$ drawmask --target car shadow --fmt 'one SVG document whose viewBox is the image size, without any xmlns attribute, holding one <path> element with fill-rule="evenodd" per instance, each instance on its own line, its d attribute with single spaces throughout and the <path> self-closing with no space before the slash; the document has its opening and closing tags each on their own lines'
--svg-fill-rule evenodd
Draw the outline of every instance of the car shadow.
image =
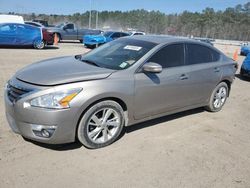
<svg viewBox="0 0 250 188">
<path fill-rule="evenodd" d="M 171 121 L 177 119 L 182 118 L 186 116 L 187 116 L 204 112 L 206 110 L 202 107 L 200 108 L 198 108 L 182 112 L 181 112 L 174 114 L 165 116 L 151 120 L 146 121 L 141 123 L 136 124 L 131 126 L 125 127 L 125 133 L 129 133 L 142 129 L 157 125 L 158 124 Z"/>
<path fill-rule="evenodd" d="M 81 42 L 79 41 L 72 41 L 62 40 L 58 43 L 70 43 L 81 44 Z"/>
<path fill-rule="evenodd" d="M 248 81 L 249 83 L 250 79 L 250 78 L 242 76 L 241 74 L 235 74 L 235 78 L 236 77 L 243 81 Z"/>
<path fill-rule="evenodd" d="M 79 141 L 71 142 L 73 143 L 61 144 L 47 144 L 34 141 L 27 138 L 23 137 L 24 140 L 40 147 L 41 147 L 52 150 L 59 151 L 64 151 L 73 150 L 83 147 L 83 146 Z"/>
<path fill-rule="evenodd" d="M 204 108 L 196 108 L 198 109 L 194 109 L 178 113 L 175 114 L 162 117 L 136 124 L 131 126 L 125 127 L 120 135 L 116 141 L 120 140 L 124 135 L 138 130 L 147 128 L 152 126 L 156 126 L 158 124 L 165 122 L 167 122 L 187 116 L 204 112 L 205 111 Z M 72 143 L 64 144 L 57 144 L 55 145 L 42 143 L 31 140 L 23 137 L 24 140 L 40 147 L 56 151 L 65 151 L 78 149 L 84 146 L 78 141 Z"/>
</svg>

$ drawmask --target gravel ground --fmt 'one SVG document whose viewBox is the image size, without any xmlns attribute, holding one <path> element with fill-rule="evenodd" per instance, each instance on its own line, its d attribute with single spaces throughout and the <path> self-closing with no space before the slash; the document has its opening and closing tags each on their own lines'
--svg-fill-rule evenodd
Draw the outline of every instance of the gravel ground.
<svg viewBox="0 0 250 188">
<path fill-rule="evenodd" d="M 188 187 L 193 188 L 198 187 L 207 188 L 216 187 L 220 188 L 239 187 L 245 188 L 250 186 L 250 118 L 249 114 L 250 108 L 250 82 L 237 77 L 232 87 L 231 95 L 222 111 L 218 113 L 210 113 L 200 109 L 188 111 L 139 124 L 126 128 L 126 133 L 116 142 L 108 147 L 96 150 L 89 150 L 77 143 L 55 146 L 33 143 L 25 140 L 11 131 L 7 123 L 4 112 L 3 89 L 5 83 L 17 70 L 36 61 L 52 57 L 79 54 L 88 51 L 79 43 L 62 43 L 57 47 L 52 47 L 45 50 L 20 49 L 0 49 L 0 110 L 0 120 L 0 188 L 6 188 L 23 187 L 27 188 L 58 187 L 141 187 Z M 233 52 L 239 47 L 217 45 L 217 47 L 232 57 Z M 240 65 L 244 57 L 239 57 Z"/>
</svg>

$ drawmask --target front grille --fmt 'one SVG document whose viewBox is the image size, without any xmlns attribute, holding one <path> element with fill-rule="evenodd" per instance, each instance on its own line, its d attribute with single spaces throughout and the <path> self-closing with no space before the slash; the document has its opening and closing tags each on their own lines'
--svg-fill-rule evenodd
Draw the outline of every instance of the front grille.
<svg viewBox="0 0 250 188">
<path fill-rule="evenodd" d="M 9 84 L 8 83 L 7 89 L 7 93 L 8 97 L 11 102 L 15 102 L 21 98 L 21 96 L 31 91 L 29 90 L 27 90 L 15 87 Z"/>
</svg>

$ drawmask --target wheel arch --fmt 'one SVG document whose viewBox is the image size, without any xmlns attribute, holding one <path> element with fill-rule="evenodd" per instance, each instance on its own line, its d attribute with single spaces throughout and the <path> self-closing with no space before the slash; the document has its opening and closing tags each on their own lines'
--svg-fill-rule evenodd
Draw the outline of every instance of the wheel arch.
<svg viewBox="0 0 250 188">
<path fill-rule="evenodd" d="M 230 95 L 231 87 L 232 82 L 231 81 L 227 79 L 223 79 L 220 83 L 225 82 L 227 84 L 228 88 L 228 97 Z"/>
<path fill-rule="evenodd" d="M 75 129 L 75 140 L 78 140 L 77 136 L 77 132 L 79 125 L 80 122 L 83 116 L 91 107 L 100 102 L 107 101 L 113 101 L 118 103 L 122 108 L 124 112 L 125 118 L 125 126 L 129 125 L 128 124 L 128 108 L 126 103 L 121 99 L 117 97 L 106 97 L 99 99 L 92 102 L 82 111 L 80 116 L 77 122 L 77 125 Z"/>
</svg>

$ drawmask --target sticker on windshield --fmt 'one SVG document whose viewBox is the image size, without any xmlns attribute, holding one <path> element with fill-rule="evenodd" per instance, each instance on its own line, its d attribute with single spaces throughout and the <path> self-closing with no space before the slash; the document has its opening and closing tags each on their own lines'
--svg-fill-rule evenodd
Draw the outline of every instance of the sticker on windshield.
<svg viewBox="0 0 250 188">
<path fill-rule="evenodd" d="M 136 51 L 138 51 L 142 49 L 142 47 L 136 46 L 128 45 L 124 47 L 124 49 Z"/>
<path fill-rule="evenodd" d="M 124 62 L 120 64 L 120 68 L 124 68 L 128 65 L 126 64 L 128 63 Z"/>
</svg>

